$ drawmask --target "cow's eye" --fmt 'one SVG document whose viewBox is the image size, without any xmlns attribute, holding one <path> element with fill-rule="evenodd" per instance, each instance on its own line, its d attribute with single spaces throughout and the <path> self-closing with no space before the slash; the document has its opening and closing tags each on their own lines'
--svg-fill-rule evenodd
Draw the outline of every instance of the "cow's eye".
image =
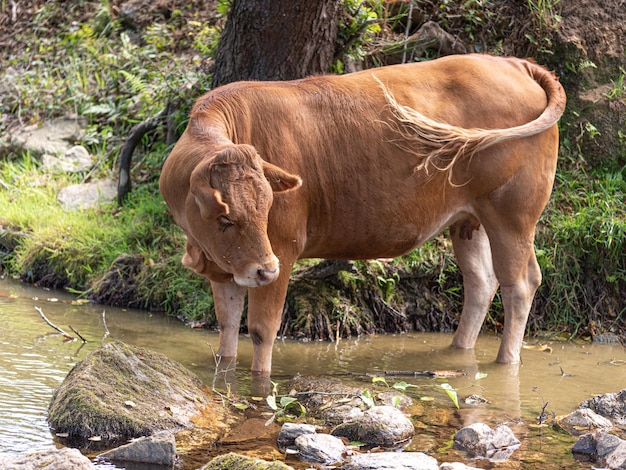
<svg viewBox="0 0 626 470">
<path fill-rule="evenodd" d="M 218 219 L 219 223 L 220 223 L 222 232 L 224 232 L 230 227 L 234 225 L 234 224 L 228 217 L 224 216 L 220 216 Z"/>
</svg>

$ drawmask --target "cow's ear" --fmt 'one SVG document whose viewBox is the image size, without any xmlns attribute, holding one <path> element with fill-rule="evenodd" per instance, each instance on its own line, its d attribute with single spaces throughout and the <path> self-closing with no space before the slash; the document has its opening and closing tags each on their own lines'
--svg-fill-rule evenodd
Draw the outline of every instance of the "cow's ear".
<svg viewBox="0 0 626 470">
<path fill-rule="evenodd" d="M 205 257 L 201 249 L 197 246 L 187 241 L 185 254 L 183 256 L 182 260 L 182 264 L 186 267 L 192 270 L 198 274 L 202 274 L 205 268 Z"/>
<path fill-rule="evenodd" d="M 269 182 L 271 187 L 274 192 L 283 192 L 293 190 L 299 188 L 302 184 L 301 178 L 297 175 L 288 173 L 279 167 L 264 161 L 263 164 L 263 170 L 265 176 Z"/>
<path fill-rule="evenodd" d="M 222 215 L 227 215 L 229 212 L 229 208 L 227 204 L 223 202 L 221 192 L 218 190 L 213 188 L 206 184 L 202 184 L 200 185 L 192 185 L 190 190 L 200 210 L 202 218 L 208 220 L 217 218 Z"/>
</svg>

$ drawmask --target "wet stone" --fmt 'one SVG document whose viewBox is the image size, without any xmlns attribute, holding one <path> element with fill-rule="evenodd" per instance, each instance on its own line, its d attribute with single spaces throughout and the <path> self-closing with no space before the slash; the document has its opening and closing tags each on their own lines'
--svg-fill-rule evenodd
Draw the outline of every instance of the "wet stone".
<svg viewBox="0 0 626 470">
<path fill-rule="evenodd" d="M 99 458 L 111 461 L 133 462 L 169 466 L 174 464 L 177 456 L 175 438 L 171 432 L 163 431 L 150 436 L 135 439 L 130 443 L 119 447 L 99 455 Z"/>
<path fill-rule="evenodd" d="M 592 462 L 598 465 L 613 470 L 626 470 L 626 442 L 618 437 L 602 431 L 581 435 L 571 450 L 577 460 Z"/>
<path fill-rule="evenodd" d="M 439 466 L 436 459 L 420 452 L 382 452 L 378 453 L 365 453 L 352 455 L 341 467 L 346 470 L 438 470 Z"/>
<path fill-rule="evenodd" d="M 477 467 L 469 466 L 463 463 L 457 462 L 453 462 L 455 463 L 443 463 L 440 465 L 439 470 L 479 470 L 479 468 Z"/>
<path fill-rule="evenodd" d="M 565 416 L 557 417 L 556 421 L 559 427 L 570 434 L 576 436 L 600 430 L 605 431 L 609 431 L 613 426 L 609 420 L 587 408 L 581 408 Z"/>
<path fill-rule="evenodd" d="M 88 457 L 83 456 L 79 450 L 70 448 L 66 448 L 58 449 L 54 448 L 25 454 L 14 457 L 2 457 L 0 464 L 0 470 L 23 470 L 28 469 L 51 470 L 62 469 L 85 470 L 93 470 L 93 465 Z"/>
<path fill-rule="evenodd" d="M 622 425 L 626 425 L 626 388 L 617 393 L 609 393 L 595 396 L 591 399 L 586 401 L 581 404 L 581 408 L 588 408 L 592 410 L 596 413 L 611 420 L 616 424 Z"/>
<path fill-rule="evenodd" d="M 476 423 L 463 428 L 457 432 L 454 438 L 454 444 L 456 448 L 466 451 L 475 456 L 489 459 L 493 461 L 499 461 L 508 459 L 513 452 L 518 449 L 521 443 L 515 436 L 509 427 L 503 425 L 499 426 L 494 430 L 484 423 Z"/>
<path fill-rule="evenodd" d="M 332 435 L 345 437 L 351 441 L 357 441 L 364 442 L 372 446 L 393 447 L 402 444 L 412 437 L 415 433 L 415 429 L 410 419 L 405 416 L 402 412 L 395 408 L 390 406 L 377 406 L 364 412 L 363 415 L 345 423 L 339 425 L 332 430 Z"/>
<path fill-rule="evenodd" d="M 295 439 L 295 444 L 300 455 L 300 459 L 307 462 L 326 464 L 327 465 L 342 461 L 346 448 L 341 439 L 327 434 L 303 434 Z"/>
<path fill-rule="evenodd" d="M 289 447 L 294 447 L 296 438 L 305 434 L 315 434 L 316 430 L 314 425 L 294 423 L 284 423 L 280 431 L 278 438 L 278 446 L 280 450 L 284 452 Z"/>
</svg>

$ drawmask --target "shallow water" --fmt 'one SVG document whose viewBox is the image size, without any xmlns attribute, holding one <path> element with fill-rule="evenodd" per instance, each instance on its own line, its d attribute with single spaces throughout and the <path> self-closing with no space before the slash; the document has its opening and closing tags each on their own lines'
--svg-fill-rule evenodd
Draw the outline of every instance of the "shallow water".
<svg viewBox="0 0 626 470">
<path fill-rule="evenodd" d="M 436 387 L 442 380 L 401 376 L 386 378 L 390 385 L 397 381 L 404 381 L 423 387 L 411 390 L 413 396 L 434 398 L 435 405 L 455 415 L 460 426 L 479 421 L 492 425 L 518 422 L 533 423 L 545 404 L 547 413 L 568 414 L 582 401 L 596 394 L 618 391 L 626 387 L 626 353 L 622 345 L 550 343 L 551 353 L 526 348 L 522 353 L 522 366 L 504 366 L 493 363 L 500 340 L 495 336 L 481 335 L 474 351 L 450 350 L 451 334 L 404 334 L 372 336 L 342 341 L 338 343 L 279 341 L 275 345 L 273 378 L 284 388 L 283 382 L 297 374 L 310 375 L 331 374 L 341 376 L 351 372 L 350 380 L 358 380 L 368 386 L 370 379 L 357 374 L 382 374 L 389 371 L 462 370 L 466 375 L 445 380 L 458 390 L 461 398 L 476 393 L 488 399 L 490 404 L 480 407 L 464 407 L 456 413 L 445 393 Z M 175 319 L 142 311 L 131 311 L 99 306 L 73 304 L 74 296 L 48 291 L 0 279 L 0 456 L 45 448 L 55 444 L 46 422 L 46 409 L 53 393 L 76 362 L 98 347 L 105 337 L 152 349 L 184 364 L 209 385 L 213 381 L 212 348 L 217 349 L 218 338 L 215 332 L 191 329 Z M 525 447 L 526 454 L 546 453 L 549 461 L 581 469 L 561 446 L 549 447 L 554 436 L 546 438 L 540 430 L 531 432 L 536 438 Z M 251 340 L 241 336 L 236 386 L 239 393 L 250 393 Z M 69 324 L 87 339 L 87 343 L 67 341 L 48 326 L 35 309 L 37 305 L 54 324 L 71 334 Z M 485 378 L 476 380 L 476 372 L 487 374 Z"/>
</svg>

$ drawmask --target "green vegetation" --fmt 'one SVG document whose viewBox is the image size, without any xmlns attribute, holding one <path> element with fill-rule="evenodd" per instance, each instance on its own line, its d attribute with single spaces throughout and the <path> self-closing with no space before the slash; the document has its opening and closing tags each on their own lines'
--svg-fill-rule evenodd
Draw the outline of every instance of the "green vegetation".
<svg viewBox="0 0 626 470">
<path fill-rule="evenodd" d="M 181 266 L 184 238 L 169 216 L 156 187 L 160 167 L 169 150 L 161 130 L 148 134 L 136 153 L 133 171 L 134 189 L 123 208 L 112 206 L 73 212 L 64 210 L 55 198 L 61 186 L 115 173 L 120 147 L 133 125 L 160 111 L 169 100 L 186 96 L 193 85 L 203 90 L 209 81 L 203 61 L 213 54 L 219 38 L 219 19 L 228 2 L 220 1 L 221 13 L 210 21 L 200 12 L 177 9 L 168 20 L 138 25 L 136 32 L 124 27 L 107 2 L 44 3 L 35 11 L 33 26 L 16 32 L 14 46 L 4 55 L 0 91 L 0 136 L 19 124 L 36 124 L 53 117 L 76 114 L 88 123 L 84 144 L 98 157 L 97 167 L 88 174 L 49 174 L 41 171 L 37 158 L 5 146 L 0 162 L 0 271 L 46 286 L 62 287 L 92 298 L 153 309 L 213 323 L 212 301 L 206 281 Z M 618 144 L 599 165 L 588 163 L 583 147 L 603 134 L 592 120 L 579 121 L 581 112 L 570 108 L 562 124 L 562 152 L 554 194 L 538 228 L 536 246 L 544 277 L 529 324 L 529 333 L 593 334 L 625 328 L 626 266 L 624 251 L 626 235 L 626 137 L 622 129 L 615 138 Z M 391 261 L 355 262 L 352 271 L 344 269 L 327 278 L 295 278 L 288 302 L 288 321 L 284 333 L 301 337 L 334 339 L 338 336 L 411 329 L 452 330 L 462 303 L 461 279 L 447 239 L 443 235 L 404 257 Z M 502 36 L 495 2 L 441 0 L 432 16 L 442 27 L 458 35 L 475 49 L 500 53 L 514 34 Z M 348 16 L 341 25 L 340 40 L 346 54 L 358 59 L 380 49 L 381 35 L 391 33 L 384 21 L 399 22 L 406 12 L 391 16 L 379 2 L 365 3 L 345 0 Z M 558 1 L 528 0 L 528 14 L 533 18 L 533 40 L 526 38 L 530 52 L 553 53 L 547 31 L 559 27 Z M 616 104 L 624 99 L 624 70 L 615 75 L 606 97 Z M 564 72 L 569 83 L 592 68 L 583 59 L 566 63 Z M 498 301 L 488 316 L 487 329 L 499 329 L 503 316 Z M 101 292 L 106 282 L 127 290 L 117 299 Z M 319 262 L 305 261 L 296 268 L 299 274 L 315 269 Z M 120 261 L 124 255 L 136 260 L 132 268 Z M 178 116 L 178 127 L 185 125 L 185 109 Z"/>
</svg>

